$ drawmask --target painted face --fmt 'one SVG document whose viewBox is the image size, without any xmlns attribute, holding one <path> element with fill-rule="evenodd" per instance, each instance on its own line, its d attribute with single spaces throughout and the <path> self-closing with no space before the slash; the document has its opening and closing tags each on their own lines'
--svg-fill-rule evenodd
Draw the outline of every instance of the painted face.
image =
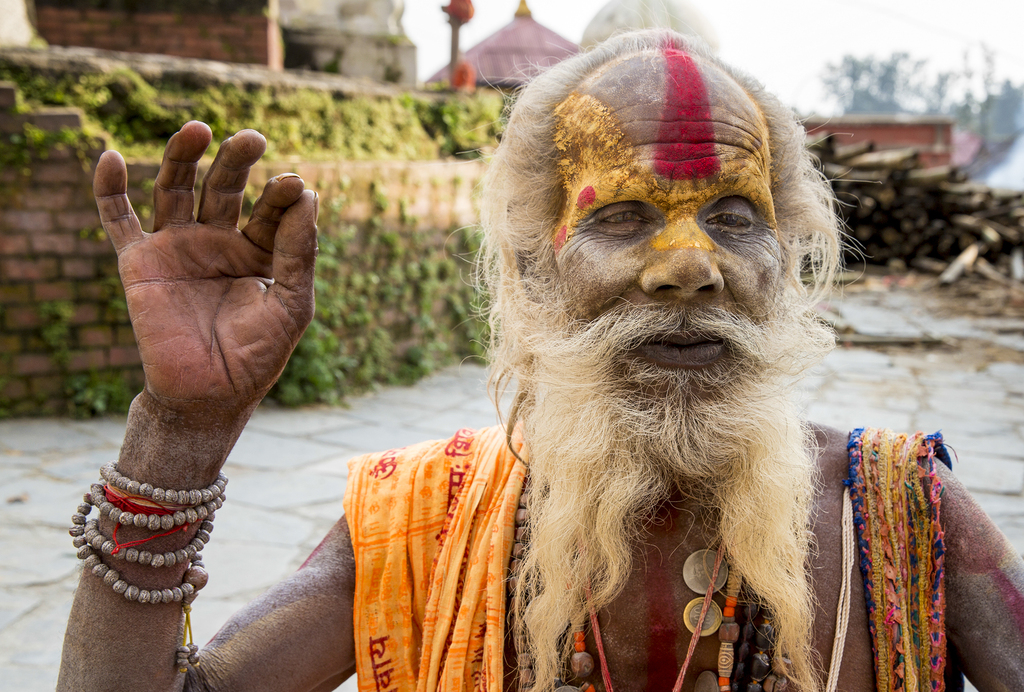
<svg viewBox="0 0 1024 692">
<path fill-rule="evenodd" d="M 578 317 L 591 320 L 624 300 L 636 305 L 662 304 L 670 308 L 719 307 L 756 317 L 767 313 L 779 294 L 782 263 L 771 194 L 768 128 L 760 111 L 739 85 L 718 69 L 700 64 L 683 52 L 667 48 L 660 53 L 634 56 L 603 68 L 557 107 L 556 145 L 562 156 L 559 166 L 566 194 L 562 215 L 551 232 L 558 266 Z M 721 344 L 705 343 L 682 333 L 640 355 L 668 367 L 703 367 L 721 356 Z"/>
</svg>

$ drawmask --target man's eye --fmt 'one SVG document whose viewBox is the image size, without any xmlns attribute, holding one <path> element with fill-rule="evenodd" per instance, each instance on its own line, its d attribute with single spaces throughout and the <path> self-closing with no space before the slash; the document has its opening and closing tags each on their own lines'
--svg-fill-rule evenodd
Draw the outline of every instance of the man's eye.
<svg viewBox="0 0 1024 692">
<path fill-rule="evenodd" d="M 601 220 L 604 222 L 616 224 L 623 223 L 630 223 L 642 220 L 640 214 L 634 211 L 622 211 L 610 215 Z"/>
<path fill-rule="evenodd" d="M 727 213 L 720 213 L 711 218 L 711 222 L 717 225 L 733 228 L 750 226 L 749 220 L 742 216 L 737 214 Z"/>
</svg>

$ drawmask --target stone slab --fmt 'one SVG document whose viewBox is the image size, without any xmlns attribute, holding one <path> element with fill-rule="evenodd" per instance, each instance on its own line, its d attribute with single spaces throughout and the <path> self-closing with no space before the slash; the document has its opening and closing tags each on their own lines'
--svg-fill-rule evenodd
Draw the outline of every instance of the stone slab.
<svg viewBox="0 0 1024 692">
<path fill-rule="evenodd" d="M 452 436 L 458 430 L 464 428 L 478 429 L 498 425 L 497 412 L 493 409 L 488 412 L 454 409 L 439 414 L 428 420 L 421 421 L 412 425 L 411 427 L 423 431 L 424 439 L 444 439 Z"/>
<path fill-rule="evenodd" d="M 229 455 L 228 462 L 234 464 L 251 468 L 268 470 L 293 469 L 312 464 L 338 454 L 338 445 L 319 440 L 314 440 L 266 433 L 246 428 Z"/>
<path fill-rule="evenodd" d="M 251 541 L 214 540 L 203 550 L 203 560 L 210 574 L 208 585 L 203 589 L 203 596 L 214 598 L 239 598 L 247 601 L 281 580 L 293 571 L 290 567 L 299 553 L 295 547 L 269 544 L 254 546 Z"/>
<path fill-rule="evenodd" d="M 33 611 L 31 618 L 23 618 L 0 632 L 0 650 L 4 651 L 6 662 L 17 667 L 44 667 L 55 672 L 60 663 L 60 657 L 67 620 L 71 607 L 71 594 L 60 593 L 51 601 L 47 601 Z"/>
<path fill-rule="evenodd" d="M 246 430 L 289 436 L 305 436 L 345 429 L 360 424 L 359 420 L 350 416 L 341 409 L 333 408 L 311 408 L 289 409 L 273 406 L 261 405 L 253 414 L 246 426 Z"/>
<path fill-rule="evenodd" d="M 334 500 L 343 496 L 345 485 L 343 478 L 313 474 L 308 472 L 296 473 L 268 472 L 231 481 L 229 487 L 229 502 L 236 502 L 263 509 L 281 509 L 292 508 Z"/>
<path fill-rule="evenodd" d="M 971 492 L 986 492 L 1017 496 L 1024 490 L 1024 459 L 1017 461 L 981 455 L 968 458 L 967 454 L 959 454 L 960 463 L 954 463 L 954 473 Z"/>
<path fill-rule="evenodd" d="M 0 421 L 0 450 L 12 450 L 24 453 L 36 453 L 51 451 L 76 450 L 93 447 L 102 444 L 102 440 L 93 435 L 81 432 L 67 421 L 58 419 L 43 419 L 39 420 L 14 420 Z"/>
<path fill-rule="evenodd" d="M 287 511 L 269 511 L 238 502 L 229 501 L 216 513 L 215 528 L 215 540 L 248 541 L 257 545 L 270 544 L 293 546 L 307 538 L 312 531 L 313 523 Z"/>
<path fill-rule="evenodd" d="M 6 588 L 0 588 L 0 631 L 39 606 L 42 602 L 41 598 L 23 595 L 23 591 Z"/>
<path fill-rule="evenodd" d="M 321 442 L 347 447 L 353 450 L 384 451 L 390 449 L 400 448 L 430 439 L 421 429 L 409 427 L 405 424 L 396 424 L 392 422 L 375 425 L 366 424 L 347 430 L 318 435 L 314 439 Z M 456 428 L 446 435 L 440 434 L 434 436 L 438 439 L 448 436 L 459 428 Z"/>
</svg>

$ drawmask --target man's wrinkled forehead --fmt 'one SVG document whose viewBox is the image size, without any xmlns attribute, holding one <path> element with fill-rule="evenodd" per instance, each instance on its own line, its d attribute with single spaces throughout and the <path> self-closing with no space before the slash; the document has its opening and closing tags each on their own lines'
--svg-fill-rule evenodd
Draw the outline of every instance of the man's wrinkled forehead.
<svg viewBox="0 0 1024 692">
<path fill-rule="evenodd" d="M 602 103 L 617 122 L 627 141 L 640 155 L 653 161 L 655 170 L 660 176 L 674 180 L 707 178 L 719 172 L 724 160 L 766 156 L 767 127 L 761 111 L 740 86 L 724 72 L 677 49 L 667 48 L 659 52 L 631 56 L 604 66 L 576 89 L 578 94 L 592 96 Z M 767 168 L 767 160 L 760 162 Z"/>
</svg>

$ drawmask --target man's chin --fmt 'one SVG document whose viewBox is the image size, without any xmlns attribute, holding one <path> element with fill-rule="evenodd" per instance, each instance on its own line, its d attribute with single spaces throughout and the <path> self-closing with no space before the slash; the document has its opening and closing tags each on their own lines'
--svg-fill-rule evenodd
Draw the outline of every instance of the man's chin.
<svg viewBox="0 0 1024 692">
<path fill-rule="evenodd" d="M 702 353 L 690 353 L 680 357 L 676 354 L 645 353 L 639 348 L 626 354 L 621 374 L 624 386 L 637 392 L 643 400 L 662 399 L 665 403 L 711 401 L 721 399 L 730 385 L 735 385 L 743 375 L 737 367 L 737 356 L 725 343 L 719 342 L 713 347 L 698 346 Z"/>
</svg>

